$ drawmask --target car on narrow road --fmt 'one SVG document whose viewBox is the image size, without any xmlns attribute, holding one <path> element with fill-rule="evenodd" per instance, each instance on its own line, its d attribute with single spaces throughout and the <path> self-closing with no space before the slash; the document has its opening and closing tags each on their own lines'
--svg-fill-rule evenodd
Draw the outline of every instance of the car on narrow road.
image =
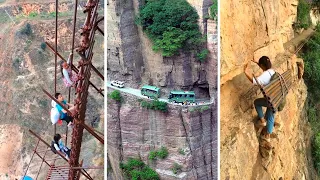
<svg viewBox="0 0 320 180">
<path fill-rule="evenodd" d="M 119 88 L 123 88 L 124 86 L 124 82 L 115 80 L 116 81 L 111 81 L 111 86 L 114 86 Z"/>
</svg>

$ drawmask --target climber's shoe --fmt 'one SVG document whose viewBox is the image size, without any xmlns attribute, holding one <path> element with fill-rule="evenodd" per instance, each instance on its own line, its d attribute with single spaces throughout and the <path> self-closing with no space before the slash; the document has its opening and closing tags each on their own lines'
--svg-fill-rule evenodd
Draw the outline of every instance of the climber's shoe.
<svg viewBox="0 0 320 180">
<path fill-rule="evenodd" d="M 263 126 L 263 127 L 267 125 L 267 122 L 263 122 L 260 120 L 258 120 L 256 124 L 258 125 L 256 126 Z"/>
<path fill-rule="evenodd" d="M 265 135 L 261 135 L 261 139 L 267 141 L 265 142 L 270 142 L 270 138 L 265 137 Z"/>
</svg>

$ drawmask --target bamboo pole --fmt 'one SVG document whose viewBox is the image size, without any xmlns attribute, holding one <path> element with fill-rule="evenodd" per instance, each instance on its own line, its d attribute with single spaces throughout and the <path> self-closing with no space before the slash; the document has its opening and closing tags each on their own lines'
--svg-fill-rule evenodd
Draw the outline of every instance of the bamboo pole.
<svg viewBox="0 0 320 180">
<path fill-rule="evenodd" d="M 285 86 L 285 84 L 281 85 L 283 86 L 280 85 L 273 91 L 269 93 L 266 93 L 268 97 L 268 100 L 271 100 L 278 96 L 278 95 L 282 93 L 282 89 L 283 87 L 285 91 L 287 90 Z M 291 82 L 292 78 L 287 79 L 289 80 L 284 80 L 286 81 L 282 83 L 284 83 L 288 84 L 287 85 Z"/>
<path fill-rule="evenodd" d="M 267 86 L 263 88 L 266 93 L 274 91 L 278 86 L 279 88 L 280 82 L 281 84 L 280 79 L 280 77 L 281 76 L 277 77 L 278 78 L 270 83 L 271 85 L 267 87 Z M 283 75 L 282 75 L 285 80 L 286 80 L 291 76 L 289 75 L 291 74 L 287 73 Z"/>
<path fill-rule="evenodd" d="M 264 89 L 268 89 L 274 82 L 278 82 L 276 81 L 274 81 L 270 83 L 264 87 Z M 282 76 L 286 76 L 289 72 L 290 70 L 287 71 L 282 74 Z M 276 79 L 280 79 L 280 78 L 279 74 Z"/>
<path fill-rule="evenodd" d="M 275 100 L 273 104 L 273 110 L 274 112 L 278 110 L 277 109 L 279 106 L 281 102 L 281 100 L 283 100 L 286 96 L 288 93 L 287 91 L 282 98 L 282 96 L 278 96 L 280 97 L 276 99 Z M 288 86 L 288 88 L 290 88 L 292 84 L 291 82 Z"/>
</svg>

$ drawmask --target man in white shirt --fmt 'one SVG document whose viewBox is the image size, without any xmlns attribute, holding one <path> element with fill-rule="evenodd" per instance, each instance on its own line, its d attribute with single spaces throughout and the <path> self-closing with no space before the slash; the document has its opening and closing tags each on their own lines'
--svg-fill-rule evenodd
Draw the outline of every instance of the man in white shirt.
<svg viewBox="0 0 320 180">
<path fill-rule="evenodd" d="M 273 128 L 274 124 L 274 115 L 272 110 L 268 105 L 268 103 L 265 98 L 259 98 L 254 101 L 255 108 L 257 112 L 259 118 L 258 125 L 263 126 L 267 126 L 267 131 L 266 135 L 262 136 L 262 139 L 267 140 L 265 141 L 270 142 L 270 136 L 272 133 Z M 262 56 L 259 60 L 258 64 L 259 66 L 263 71 L 261 75 L 256 78 L 258 82 L 261 86 L 265 86 L 270 83 L 272 77 L 275 73 L 275 72 L 272 68 L 271 70 L 272 65 L 270 59 L 266 56 Z M 255 85 L 257 85 L 257 83 L 252 74 L 248 72 L 248 65 L 247 63 L 244 67 L 244 72 L 247 78 Z M 265 116 L 267 120 L 268 121 L 265 120 L 263 110 L 262 112 L 262 107 L 267 107 L 267 110 Z"/>
</svg>

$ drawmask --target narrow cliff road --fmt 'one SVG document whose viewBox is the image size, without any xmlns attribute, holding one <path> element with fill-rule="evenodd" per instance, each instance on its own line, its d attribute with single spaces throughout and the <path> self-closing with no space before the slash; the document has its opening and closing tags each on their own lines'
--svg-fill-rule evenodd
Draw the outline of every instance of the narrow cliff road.
<svg viewBox="0 0 320 180">
<path fill-rule="evenodd" d="M 111 84 L 108 80 L 107 82 L 107 87 L 115 89 L 125 93 L 128 93 L 141 98 L 145 98 L 148 99 L 148 97 L 141 94 L 141 90 L 140 89 L 136 89 L 128 87 L 120 88 L 111 85 Z M 190 106 L 205 105 L 209 105 L 213 103 L 213 98 L 211 99 L 196 99 L 196 104 L 186 105 L 183 106 Z M 169 103 L 168 99 L 163 97 L 162 97 L 157 100 L 164 102 Z M 182 105 L 182 104 L 170 102 L 170 104 L 177 105 Z"/>
</svg>

